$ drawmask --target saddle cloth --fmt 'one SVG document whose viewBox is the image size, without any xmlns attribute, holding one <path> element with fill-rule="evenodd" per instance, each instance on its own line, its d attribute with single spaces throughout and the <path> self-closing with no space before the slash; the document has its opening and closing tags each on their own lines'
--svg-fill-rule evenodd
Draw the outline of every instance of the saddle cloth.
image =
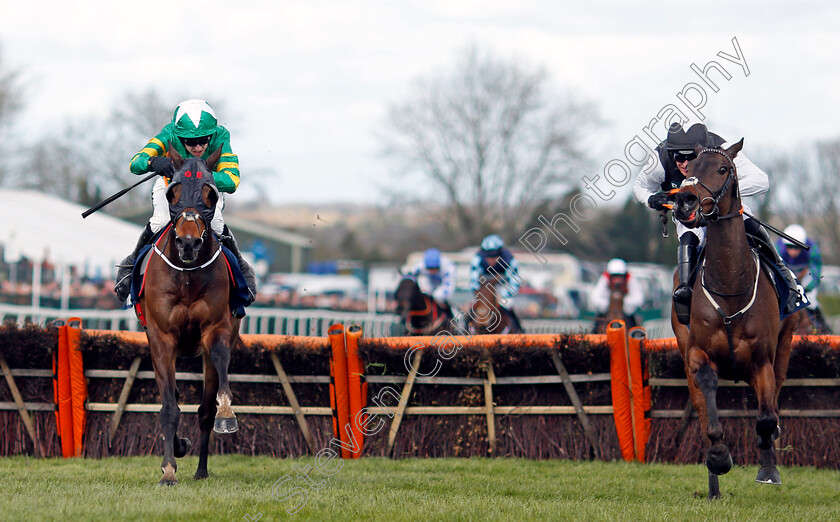
<svg viewBox="0 0 840 522">
<path fill-rule="evenodd" d="M 223 253 L 232 287 L 230 294 L 230 302 L 231 312 L 238 317 L 245 317 L 245 308 L 249 303 L 249 293 L 246 281 L 236 258 L 230 250 L 222 246 Z M 145 327 L 145 319 L 138 305 L 140 297 L 145 289 L 146 273 L 149 261 L 154 253 L 152 246 L 159 242 L 163 236 L 162 232 L 152 243 L 143 247 L 137 257 L 132 273 L 130 298 L 124 309 L 134 307 L 141 321 Z"/>
<path fill-rule="evenodd" d="M 759 257 L 760 265 L 772 282 L 779 304 L 780 321 L 811 304 L 805 295 L 804 289 L 797 279 L 797 283 L 800 289 L 800 298 L 792 310 L 786 310 L 785 307 L 791 290 L 788 285 L 785 277 L 780 271 L 775 262 L 773 254 L 766 250 L 767 246 L 747 234 L 748 242 L 753 249 L 758 253 Z M 701 266 L 705 252 L 704 248 L 698 255 L 697 267 Z M 695 269 L 689 284 L 693 286 L 699 270 Z"/>
</svg>

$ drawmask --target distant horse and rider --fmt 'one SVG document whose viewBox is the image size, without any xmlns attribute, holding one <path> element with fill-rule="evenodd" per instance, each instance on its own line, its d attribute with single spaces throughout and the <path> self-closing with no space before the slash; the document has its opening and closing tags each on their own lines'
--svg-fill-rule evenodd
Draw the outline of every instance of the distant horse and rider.
<svg viewBox="0 0 840 522">
<path fill-rule="evenodd" d="M 706 244 L 703 259 L 698 262 L 695 279 L 689 285 L 691 298 L 687 325 L 681 320 L 675 301 L 671 321 L 684 362 L 691 400 L 698 413 L 702 432 L 708 437 L 706 463 L 709 473 L 709 498 L 721 497 L 718 476 L 727 473 L 734 464 L 726 444 L 716 401 L 717 381 L 722 378 L 749 383 L 756 394 L 759 405 L 756 426 L 760 467 L 755 481 L 766 484 L 781 484 L 781 479 L 776 464 L 774 441 L 780 436 L 778 396 L 786 375 L 791 348 L 791 340 L 806 301 L 803 296 L 787 301 L 785 275 L 777 273 L 777 284 L 769 274 L 774 270 L 773 253 L 765 253 L 760 245 L 751 248 L 752 237 L 748 240 L 747 230 L 760 224 L 745 222 L 735 160 L 743 145 L 743 140 L 727 148 L 696 146 L 687 168 L 687 177 L 673 197 L 675 218 L 687 228 L 706 226 Z M 675 273 L 674 287 L 682 282 Z M 779 299 L 775 286 L 782 292 Z"/>
<path fill-rule="evenodd" d="M 637 326 L 638 322 L 634 313 L 643 305 L 644 297 L 640 284 L 628 272 L 626 263 L 623 259 L 615 258 L 609 261 L 605 270 L 591 290 L 589 296 L 589 304 L 596 313 L 593 324 L 593 333 L 602 334 L 606 332 L 607 325 L 615 320 L 624 321 L 627 329 Z"/>
<path fill-rule="evenodd" d="M 397 305 L 396 312 L 401 320 L 401 324 L 409 335 L 433 335 L 448 328 L 450 321 L 455 318 L 450 308 L 442 306 L 431 296 L 422 292 L 415 276 L 407 275 L 402 278 L 395 293 L 395 297 Z"/>
<path fill-rule="evenodd" d="M 805 310 L 795 335 L 830 335 L 832 332 L 821 310 L 818 299 L 819 288 L 821 284 L 822 262 L 819 244 L 809 237 L 804 227 L 798 224 L 791 224 L 785 228 L 784 233 L 786 237 L 777 239 L 776 247 L 782 258 L 801 283 L 810 303 Z"/>
<path fill-rule="evenodd" d="M 511 311 L 501 305 L 499 297 L 499 283 L 489 278 L 484 278 L 471 301 L 468 316 L 468 329 L 470 334 L 484 335 L 493 334 L 515 334 L 524 332 L 518 321 Z"/>
<path fill-rule="evenodd" d="M 162 405 L 160 415 L 164 444 L 161 485 L 177 485 L 175 459 L 185 456 L 192 444 L 187 438 L 178 436 L 180 414 L 175 376 L 177 357 L 203 357 L 204 375 L 204 394 L 198 411 L 200 431 L 198 467 L 194 479 L 208 478 L 207 466 L 210 430 L 223 434 L 237 432 L 238 423 L 231 406 L 232 398 L 228 377 L 231 349 L 238 341 L 240 320 L 232 314 L 236 289 L 231 279 L 230 258 L 224 253 L 219 239 L 213 233 L 210 224 L 219 196 L 214 183 L 212 171 L 221 154 L 217 150 L 206 162 L 197 158 L 184 159 L 172 148 L 170 154 L 176 169 L 166 193 L 172 219 L 150 249 L 144 275 L 135 270 L 135 281 L 142 280 L 142 289 L 135 292 L 138 316 L 145 324 L 154 370 Z"/>
<path fill-rule="evenodd" d="M 490 234 L 483 238 L 479 249 L 471 260 L 470 271 L 470 288 L 475 292 L 468 311 L 467 326 L 471 333 L 480 334 L 508 334 L 525 333 L 516 313 L 511 306 L 505 306 L 518 292 L 522 281 L 519 275 L 519 265 L 512 253 L 497 234 Z"/>
</svg>

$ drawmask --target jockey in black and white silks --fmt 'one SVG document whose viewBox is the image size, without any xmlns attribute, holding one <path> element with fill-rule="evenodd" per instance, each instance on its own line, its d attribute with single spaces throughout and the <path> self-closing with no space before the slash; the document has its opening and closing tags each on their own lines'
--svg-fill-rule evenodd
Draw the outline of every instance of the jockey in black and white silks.
<svg viewBox="0 0 840 522">
<path fill-rule="evenodd" d="M 670 202 L 668 191 L 679 188 L 686 177 L 688 163 L 696 158 L 695 147 L 699 145 L 708 148 L 726 148 L 729 144 L 721 137 L 709 131 L 703 123 L 697 123 L 685 130 L 677 123 L 673 123 L 669 129 L 666 139 L 656 147 L 659 161 L 649 171 L 641 170 L 636 177 L 633 188 L 636 199 L 654 210 L 667 210 L 666 204 Z M 689 281 L 696 266 L 698 251 L 705 242 L 705 227 L 688 228 L 674 219 L 679 240 L 678 257 L 678 270 L 679 284 L 672 294 L 680 323 L 687 324 L 692 291 Z M 745 212 L 752 213 L 745 199 L 769 191 L 769 179 L 766 173 L 753 164 L 742 151 L 733 159 L 737 174 L 739 193 Z M 771 247 L 767 250 L 775 254 L 775 263 L 787 280 L 791 290 L 786 308 L 793 309 L 798 298 L 798 284 L 775 249 L 767 231 L 759 222 L 744 215 L 745 226 L 747 233 Z"/>
</svg>

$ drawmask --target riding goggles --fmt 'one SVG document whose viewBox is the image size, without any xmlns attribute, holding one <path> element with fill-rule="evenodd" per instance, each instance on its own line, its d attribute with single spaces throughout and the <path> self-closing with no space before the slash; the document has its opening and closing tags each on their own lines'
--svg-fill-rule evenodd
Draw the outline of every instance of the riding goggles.
<svg viewBox="0 0 840 522">
<path fill-rule="evenodd" d="M 691 161 L 697 158 L 697 153 L 693 150 L 678 150 L 674 151 L 671 151 L 671 155 L 675 163 L 681 163 L 687 161 Z"/>
<path fill-rule="evenodd" d="M 210 136 L 202 136 L 204 137 L 190 138 L 180 138 L 183 144 L 188 147 L 203 146 L 209 144 Z"/>
</svg>

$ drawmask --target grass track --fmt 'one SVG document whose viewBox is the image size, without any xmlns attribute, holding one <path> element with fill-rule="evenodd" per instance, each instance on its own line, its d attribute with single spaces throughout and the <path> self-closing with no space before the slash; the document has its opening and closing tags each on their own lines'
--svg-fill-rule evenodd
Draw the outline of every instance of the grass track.
<svg viewBox="0 0 840 522">
<path fill-rule="evenodd" d="M 395 461 L 381 458 L 368 458 L 345 462 L 320 490 L 310 489 L 291 467 L 314 465 L 314 458 L 290 460 L 232 455 L 210 457 L 211 477 L 205 481 L 193 481 L 197 457 L 179 459 L 179 487 L 158 487 L 160 457 L 111 458 L 102 460 L 39 460 L 20 457 L 0 459 L 0 520 L 243 520 L 246 513 L 263 521 L 291 518 L 288 512 L 302 496 L 282 502 L 272 499 L 271 486 L 286 475 L 293 477 L 280 491 L 287 492 L 298 486 L 307 491 L 308 499 L 294 518 L 302 520 L 536 520 L 840 520 L 840 472 L 807 468 L 782 468 L 782 487 L 755 484 L 755 467 L 736 467 L 720 479 L 724 499 L 708 502 L 705 467 L 569 461 L 536 461 L 517 459 L 411 459 Z M 314 470 L 310 475 L 316 482 L 323 478 Z"/>
</svg>

